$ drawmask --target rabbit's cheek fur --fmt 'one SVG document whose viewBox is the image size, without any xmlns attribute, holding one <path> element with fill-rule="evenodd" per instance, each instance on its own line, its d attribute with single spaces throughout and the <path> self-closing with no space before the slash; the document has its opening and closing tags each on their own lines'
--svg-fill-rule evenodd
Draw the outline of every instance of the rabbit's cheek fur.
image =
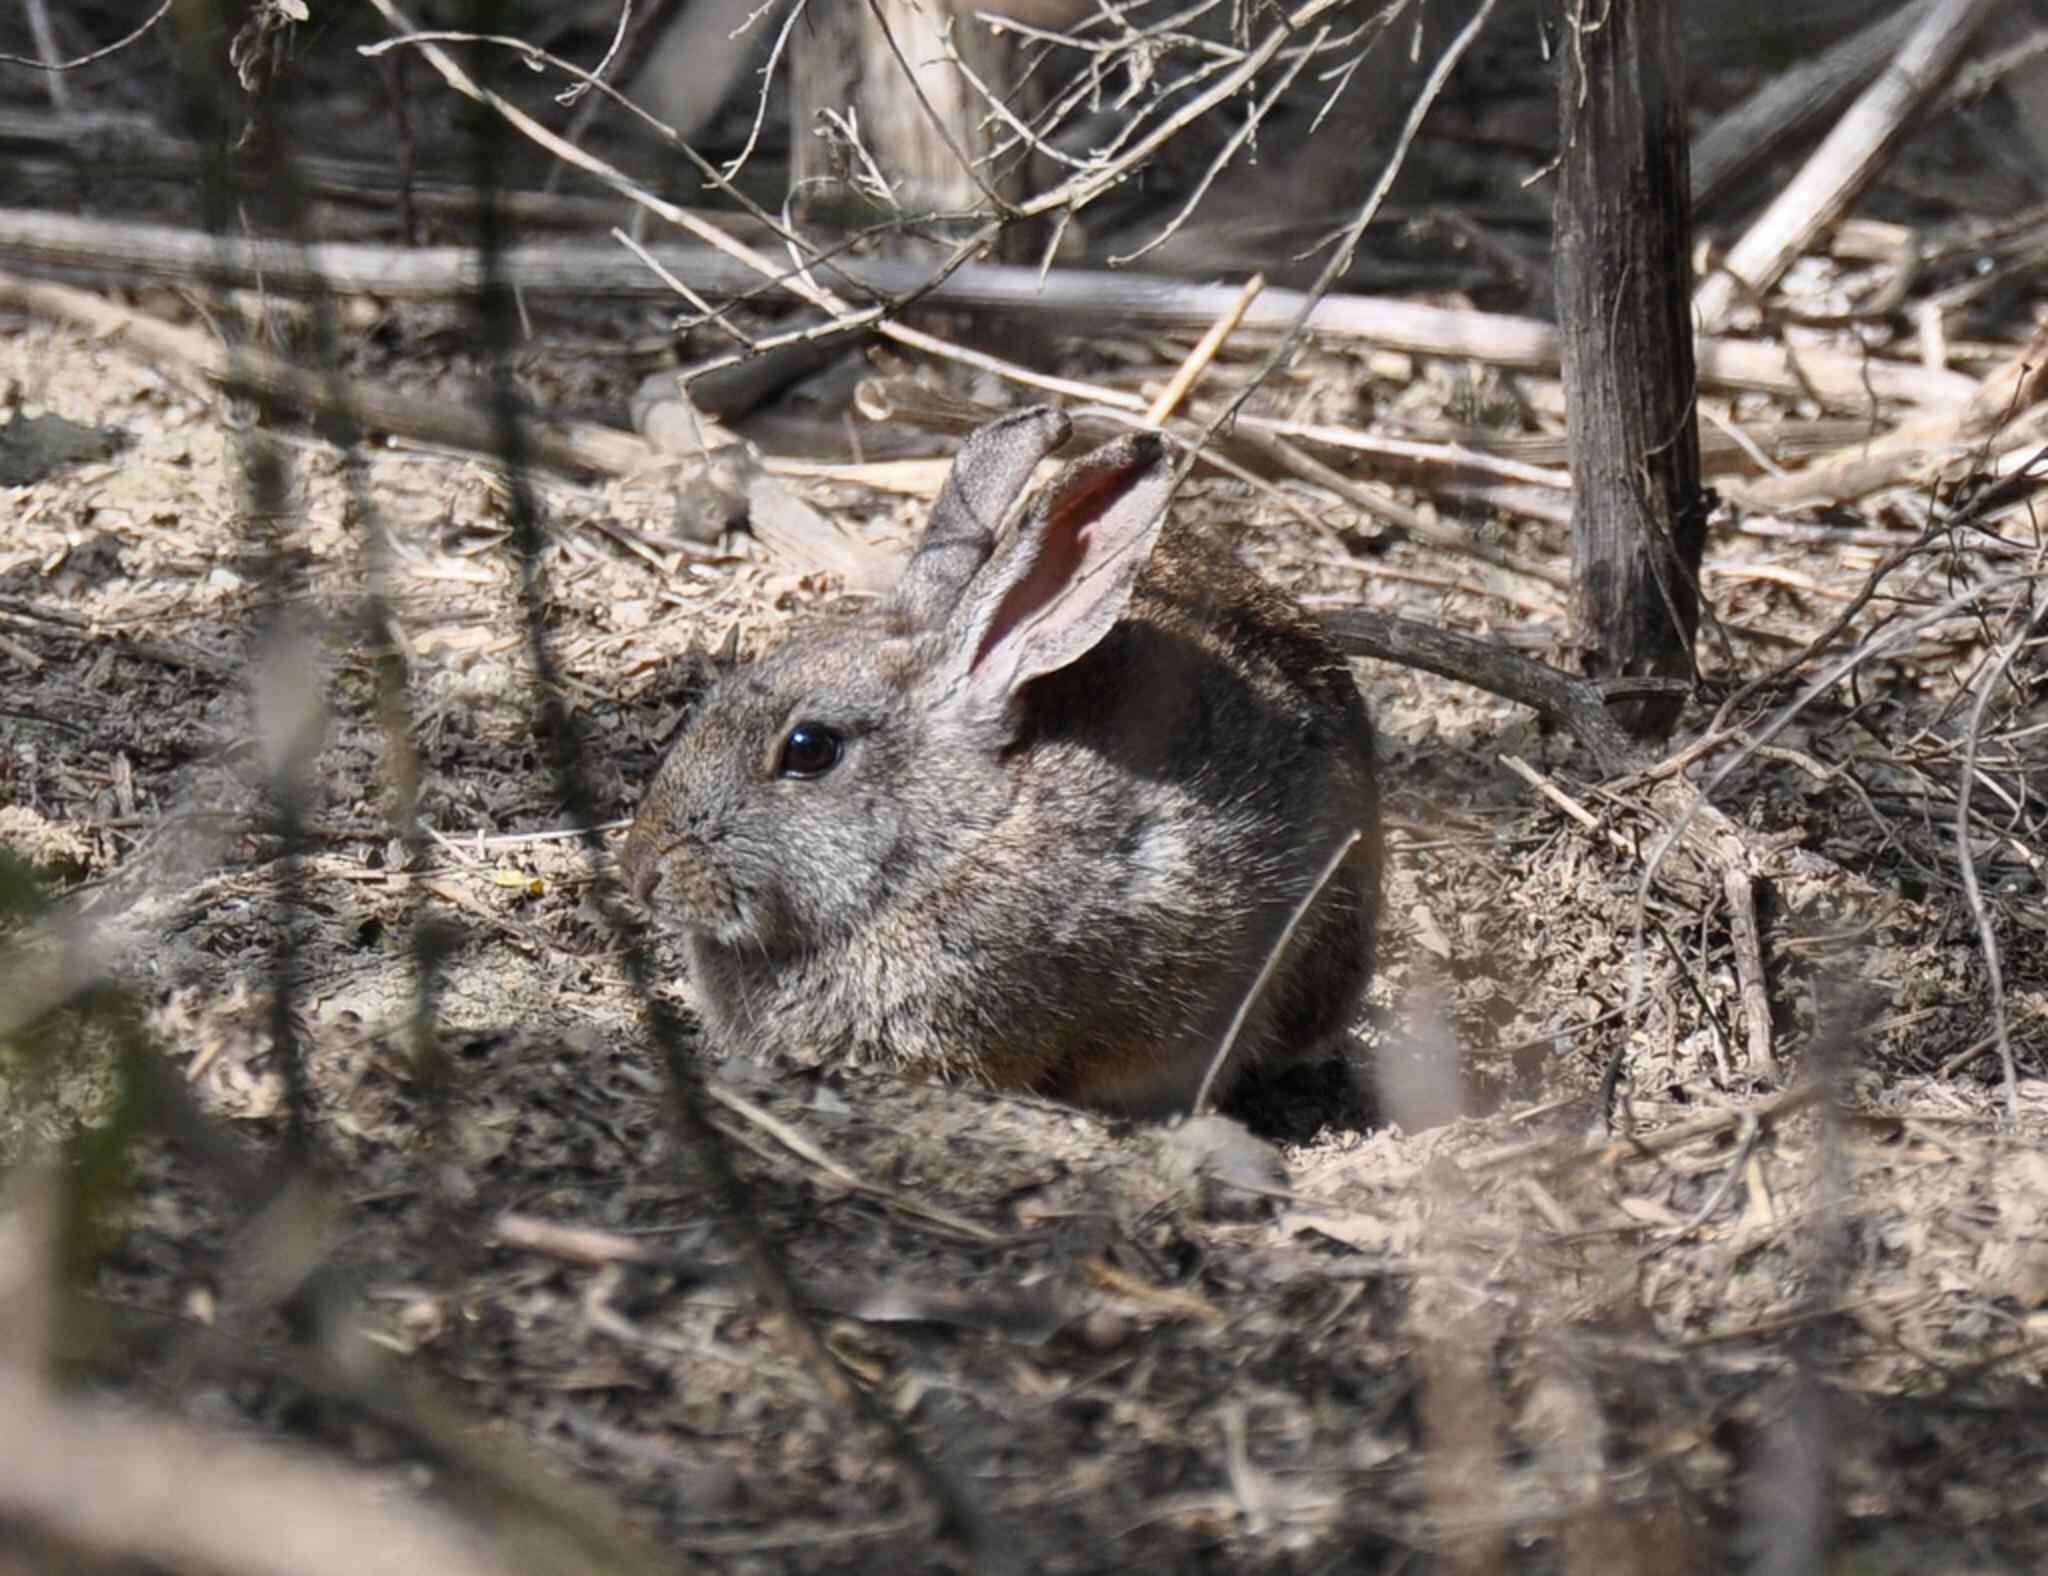
<svg viewBox="0 0 2048 1576">
<path fill-rule="evenodd" d="M 913 862 L 907 855 L 906 807 L 900 793 L 875 781 L 878 766 L 885 780 L 889 770 L 887 741 L 876 742 L 866 724 L 845 724 L 845 755 L 831 771 L 811 779 L 753 776 L 715 769 L 715 763 L 697 760 L 703 779 L 689 785 L 691 810 L 683 815 L 666 867 L 674 899 L 668 906 L 692 932 L 764 961 L 809 955 L 838 944 L 867 922 Z M 773 734 L 764 730 L 745 755 L 769 754 Z"/>
<path fill-rule="evenodd" d="M 867 923 L 913 863 L 907 852 L 906 808 L 901 794 L 878 782 L 877 741 L 863 737 L 852 742 L 842 763 L 828 778 L 775 784 L 772 834 L 776 841 L 772 868 L 761 869 L 763 887 L 771 885 L 789 923 L 791 939 L 808 951 L 839 944 Z"/>
</svg>

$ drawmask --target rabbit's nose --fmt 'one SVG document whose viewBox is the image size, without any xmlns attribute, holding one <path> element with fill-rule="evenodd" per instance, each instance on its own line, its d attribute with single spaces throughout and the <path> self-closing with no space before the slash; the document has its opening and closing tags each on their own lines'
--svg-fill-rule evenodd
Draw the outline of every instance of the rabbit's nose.
<svg viewBox="0 0 2048 1576">
<path fill-rule="evenodd" d="M 637 825 L 629 835 L 620 857 L 620 869 L 629 893 L 643 905 L 650 904 L 660 879 L 660 864 L 651 838 L 643 836 Z"/>
</svg>

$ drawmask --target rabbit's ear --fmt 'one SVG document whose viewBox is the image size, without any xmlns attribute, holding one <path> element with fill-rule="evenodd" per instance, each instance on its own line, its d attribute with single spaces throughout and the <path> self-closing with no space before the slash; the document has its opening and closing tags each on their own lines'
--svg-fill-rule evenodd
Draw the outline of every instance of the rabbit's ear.
<svg viewBox="0 0 2048 1576">
<path fill-rule="evenodd" d="M 1021 496 L 1039 462 L 1065 442 L 1072 428 L 1064 414 L 1054 407 L 1038 405 L 977 429 L 962 445 L 935 504 L 922 541 L 902 575 L 895 592 L 895 601 L 917 624 L 934 626 L 944 621 L 992 552 L 1000 525 Z"/>
<path fill-rule="evenodd" d="M 1126 612 L 1136 580 L 1163 523 L 1174 478 L 1157 435 L 1138 433 L 1119 439 L 1069 466 L 1047 489 L 1022 527 L 969 586 L 948 626 L 958 701 L 982 716 L 1005 709 L 1028 681 L 1063 668 L 1092 650 Z"/>
</svg>

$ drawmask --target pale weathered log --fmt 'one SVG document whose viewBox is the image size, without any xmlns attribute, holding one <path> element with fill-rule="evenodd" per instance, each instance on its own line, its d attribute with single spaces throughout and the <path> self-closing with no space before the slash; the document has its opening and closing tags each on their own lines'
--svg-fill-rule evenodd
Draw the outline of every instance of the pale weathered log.
<svg viewBox="0 0 2048 1576">
<path fill-rule="evenodd" d="M 0 208 L 0 259 L 29 271 L 132 285 L 154 281 L 254 287 L 289 295 L 366 293 L 386 299 L 443 299 L 475 292 L 483 280 L 483 258 L 468 247 L 402 248 L 334 242 L 305 247 L 166 227 L 108 222 Z M 964 267 L 923 298 L 934 306 L 1035 314 L 1043 332 L 1079 332 L 1104 326 L 1201 330 L 1230 303 L 1238 289 L 1136 274 L 984 264 Z M 1977 382 L 1961 373 L 1833 350 L 1703 338 L 1696 347 L 1701 385 L 1820 401 L 1840 413 L 1869 411 L 1871 400 L 1938 406 L 1959 404 L 1976 393 Z M 1331 294 L 1315 305 L 1305 325 L 1311 335 L 1522 370 L 1556 371 L 1560 355 L 1556 328 L 1534 319 L 1357 295 Z M 549 245 L 511 248 L 494 258 L 494 279 L 529 296 L 667 298 L 673 291 L 631 254 L 612 246 Z M 663 267 L 708 297 L 760 291 L 762 275 L 734 258 L 703 247 L 665 246 L 647 249 Z M 840 259 L 815 271 L 821 283 L 897 297 L 929 282 L 928 269 L 904 259 Z M 1243 330 L 1286 330 L 1305 307 L 1303 293 L 1270 288 L 1246 311 Z"/>
<path fill-rule="evenodd" d="M 1695 207 L 1703 212 L 1752 169 L 1834 113 L 1854 94 L 1863 89 L 1898 52 L 1924 17 L 1933 0 L 1920 0 L 1868 25 L 1819 56 L 1775 74 L 1743 102 L 1718 119 L 1693 145 L 1691 167 Z"/>
<path fill-rule="evenodd" d="M 1855 103 L 1792 182 L 1694 294 L 1695 317 L 1703 332 L 1718 332 L 1743 300 L 1772 287 L 1792 261 L 1840 216 L 1875 177 L 1939 92 L 1975 32 L 2008 0 L 1938 0 L 1896 58 Z"/>
</svg>

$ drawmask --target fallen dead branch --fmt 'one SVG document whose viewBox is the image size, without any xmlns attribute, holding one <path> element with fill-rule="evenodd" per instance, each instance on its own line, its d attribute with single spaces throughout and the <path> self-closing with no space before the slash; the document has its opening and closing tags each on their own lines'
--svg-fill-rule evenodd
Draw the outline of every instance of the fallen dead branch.
<svg viewBox="0 0 2048 1576">
<path fill-rule="evenodd" d="M 403 434 L 415 440 L 482 454 L 494 452 L 500 436 L 481 393 L 474 407 L 439 398 L 406 395 L 376 385 L 330 377 L 249 348 L 228 349 L 210 334 L 173 325 L 75 288 L 0 275 L 0 302 L 78 325 L 104 343 L 127 347 L 173 372 L 186 372 L 214 385 L 262 395 L 301 410 L 329 417 L 351 417 L 360 428 Z M 630 475 L 658 464 L 658 457 L 640 437 L 591 423 L 533 417 L 527 434 L 534 462 L 554 468 Z"/>
<path fill-rule="evenodd" d="M 1666 692 L 1675 681 L 1658 679 L 1618 680 L 1598 684 L 1521 656 L 1494 642 L 1463 635 L 1432 625 L 1362 609 L 1329 616 L 1326 622 L 1337 643 L 1349 654 L 1389 661 L 1453 679 L 1527 706 L 1571 731 L 1606 775 L 1620 775 L 1641 759 L 1641 748 L 1606 711 L 1608 696 Z"/>
<path fill-rule="evenodd" d="M 1709 333 L 1723 328 L 1736 304 L 1770 289 L 1793 261 L 1844 212 L 1890 158 L 1924 107 L 1937 94 L 1978 28 L 2003 6 L 2005 0 L 1937 0 L 1887 71 L 1857 101 L 1807 164 L 1694 295 L 1695 320 Z"/>
<path fill-rule="evenodd" d="M 1995 441 L 2002 449 L 2033 450 L 2048 440 L 2048 328 L 2042 328 L 1993 371 L 1960 409 L 1911 418 L 1878 439 L 1848 445 L 1793 472 L 1726 483 L 1724 491 L 1742 507 L 1772 513 L 1807 504 L 1834 504 L 1861 498 L 1888 486 L 1926 482 L 1944 465 Z"/>
<path fill-rule="evenodd" d="M 1752 96 L 1720 118 L 1699 137 L 1692 149 L 1693 200 L 1697 209 L 1705 210 L 1747 173 L 1837 109 L 1850 96 L 1865 87 L 1899 51 L 1920 24 L 1933 0 L 1918 0 L 1856 32 L 1811 61 L 1795 64 L 1769 78 Z"/>
<path fill-rule="evenodd" d="M 949 463 L 941 459 L 845 465 L 755 458 L 727 428 L 691 411 L 687 420 L 648 425 L 660 443 L 599 424 L 528 415 L 527 450 L 534 464 L 564 472 L 636 477 L 676 465 L 690 469 L 693 485 L 710 485 L 703 467 L 725 463 L 735 511 L 770 550 L 794 565 L 837 574 L 854 590 L 886 584 L 895 555 L 860 542 L 772 479 L 779 476 L 858 483 L 927 498 L 935 496 Z M 0 300 L 84 327 L 104 343 L 124 345 L 172 372 L 274 399 L 312 414 L 421 443 L 453 448 L 489 464 L 498 438 L 481 393 L 476 406 L 399 392 L 368 381 L 321 375 L 252 348 L 229 350 L 207 333 L 162 322 L 80 289 L 0 275 Z M 1553 586 L 1562 585 L 1562 572 L 1488 546 L 1357 485 L 1287 441 L 1298 436 L 1337 451 L 1438 462 L 1453 474 L 1467 470 L 1559 483 L 1563 478 L 1452 446 L 1418 444 L 1249 416 L 1200 453 L 1203 461 L 1231 475 L 1290 476 L 1332 492 L 1396 532 Z M 915 419 L 938 430 L 964 432 L 990 415 L 978 405 L 954 409 L 907 380 L 867 385 L 865 410 L 876 420 Z M 1118 427 L 1083 417 L 1076 441 L 1099 441 Z M 1192 424 L 1177 424 L 1185 442 L 1196 436 Z M 1104 389 L 1103 403 L 1121 404 L 1114 391 Z"/>
<path fill-rule="evenodd" d="M 292 244 L 0 209 L 0 256 L 19 268 L 135 283 L 149 281 L 265 289 L 292 295 L 363 293 L 386 299 L 452 299 L 472 294 L 482 285 L 482 258 L 469 247 L 399 248 L 347 243 Z M 1200 333 L 1232 307 L 1239 289 L 1134 274 L 982 264 L 964 266 L 929 291 L 930 269 L 910 261 L 841 258 L 815 271 L 889 304 L 913 293 L 933 308 L 998 311 L 1040 318 L 1058 332 L 1144 327 Z M 1958 404 L 1976 392 L 1977 382 L 1962 374 L 1874 356 L 1704 337 L 1697 347 L 1702 386 L 1818 400 L 1839 411 L 1868 411 L 1873 400 L 1935 406 Z M 1314 305 L 1304 325 L 1308 335 L 1516 370 L 1554 372 L 1560 363 L 1557 330 L 1540 320 L 1332 292 Z M 495 281 L 530 296 L 603 294 L 623 299 L 673 299 L 671 288 L 620 247 L 566 244 L 514 247 L 493 259 Z M 843 314 L 852 310 L 786 269 L 733 244 L 729 252 L 673 245 L 646 249 L 665 269 L 709 299 L 748 297 L 776 288 Z M 1244 311 L 1242 330 L 1286 331 L 1302 314 L 1304 293 L 1269 288 Z M 933 337 L 903 328 L 896 336 L 921 349 Z M 880 327 L 872 308 L 859 321 Z"/>
<path fill-rule="evenodd" d="M 498 428 L 481 392 L 475 406 L 399 392 L 372 382 L 321 375 L 247 346 L 230 351 L 209 334 L 172 325 L 68 286 L 27 281 L 0 274 L 0 300 L 78 325 L 104 343 L 125 346 L 172 373 L 189 375 L 226 389 L 253 392 L 324 418 L 345 420 L 357 428 L 460 450 L 480 463 L 497 464 Z M 734 435 L 715 422 L 700 418 L 689 430 L 694 449 L 664 451 L 640 436 L 597 424 L 528 414 L 525 435 L 530 460 L 547 468 L 630 478 L 678 465 L 702 469 L 707 461 L 730 460 L 752 522 L 763 543 L 793 562 L 839 574 L 854 588 L 869 585 L 879 568 L 875 553 L 770 479 Z M 140 654 L 209 671 L 225 671 L 203 654 L 152 649 Z"/>
</svg>

